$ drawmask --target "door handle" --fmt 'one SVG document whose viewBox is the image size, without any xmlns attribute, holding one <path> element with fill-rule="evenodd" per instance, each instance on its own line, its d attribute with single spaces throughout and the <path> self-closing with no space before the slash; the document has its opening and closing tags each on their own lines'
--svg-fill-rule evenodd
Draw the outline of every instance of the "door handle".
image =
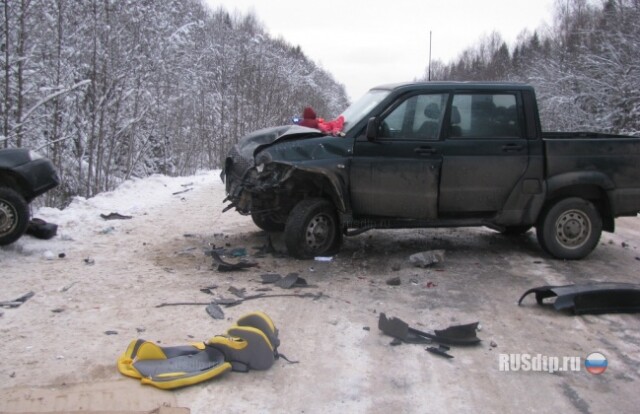
<svg viewBox="0 0 640 414">
<path fill-rule="evenodd" d="M 433 154 L 437 152 L 437 149 L 434 148 L 429 146 L 422 146 L 414 148 L 414 152 L 417 154 L 424 155 L 428 155 Z"/>
<path fill-rule="evenodd" d="M 518 152 L 522 150 L 523 150 L 524 147 L 522 145 L 518 144 L 508 144 L 501 147 L 504 152 Z"/>
</svg>

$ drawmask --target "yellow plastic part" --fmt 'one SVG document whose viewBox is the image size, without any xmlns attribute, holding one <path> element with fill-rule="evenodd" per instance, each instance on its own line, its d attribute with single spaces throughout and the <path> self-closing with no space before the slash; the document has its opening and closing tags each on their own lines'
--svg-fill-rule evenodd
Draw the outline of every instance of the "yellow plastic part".
<svg viewBox="0 0 640 414">
<path fill-rule="evenodd" d="M 227 371 L 231 370 L 232 367 L 230 363 L 226 362 L 212 370 L 203 372 L 202 374 L 170 380 L 161 380 L 159 379 L 175 376 L 181 376 L 185 373 L 167 373 L 159 375 L 155 380 L 152 376 L 140 379 L 142 384 L 150 385 L 162 389 L 173 389 L 191 385 L 205 381 L 222 374 Z"/>
<path fill-rule="evenodd" d="M 240 350 L 244 349 L 248 345 L 247 342 L 240 338 L 231 336 L 221 336 L 221 335 L 208 339 L 207 344 L 212 346 L 219 345 L 226 347 L 236 350 Z"/>
</svg>

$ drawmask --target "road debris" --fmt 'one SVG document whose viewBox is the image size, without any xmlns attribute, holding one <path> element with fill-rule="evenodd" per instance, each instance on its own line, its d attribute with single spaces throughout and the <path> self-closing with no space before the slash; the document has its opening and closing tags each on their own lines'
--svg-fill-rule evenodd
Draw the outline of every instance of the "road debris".
<svg viewBox="0 0 640 414">
<path fill-rule="evenodd" d="M 218 304 L 214 302 L 211 302 L 206 308 L 206 312 L 214 319 L 219 320 L 223 320 L 225 317 L 224 312 Z"/>
<path fill-rule="evenodd" d="M 409 257 L 409 260 L 414 266 L 424 268 L 430 267 L 444 262 L 445 250 L 433 250 L 431 251 L 427 251 L 414 254 Z"/>
<path fill-rule="evenodd" d="M 282 279 L 282 275 L 275 273 L 266 273 L 268 274 L 264 274 L 260 275 L 261 279 L 262 279 L 261 283 L 264 284 L 271 284 L 276 282 Z"/>
<path fill-rule="evenodd" d="M 34 218 L 29 221 L 29 223 L 25 233 L 31 235 L 39 239 L 48 240 L 56 236 L 57 234 L 58 225 L 52 223 L 48 223 L 42 219 L 36 218 Z"/>
<path fill-rule="evenodd" d="M 216 299 L 210 302 L 186 302 L 164 303 L 154 306 L 157 308 L 172 306 L 207 306 L 211 303 L 213 303 L 224 306 L 229 307 L 238 305 L 248 300 L 269 298 L 282 297 L 312 298 L 314 301 L 319 299 L 329 297 L 321 292 L 317 293 L 291 294 L 278 294 L 268 295 L 263 293 L 236 299 L 230 298 L 224 298 Z"/>
<path fill-rule="evenodd" d="M 215 250 L 211 250 L 209 253 L 217 264 L 217 270 L 220 272 L 227 272 L 243 270 L 249 268 L 258 266 L 258 264 L 253 262 L 249 262 L 242 260 L 237 263 L 230 263 L 223 260 Z"/>
<path fill-rule="evenodd" d="M 132 219 L 132 216 L 123 215 L 119 213 L 115 212 L 111 212 L 111 213 L 107 215 L 105 214 L 100 214 L 100 217 L 104 219 L 105 220 L 127 220 Z"/>
<path fill-rule="evenodd" d="M 557 286 L 543 286 L 530 289 L 523 294 L 518 302 L 519 307 L 527 295 L 534 293 L 538 304 L 544 306 L 544 298 L 557 297 L 552 306 L 557 310 L 569 310 L 576 314 L 631 313 L 640 312 L 640 284 L 605 282 L 599 283 L 592 283 Z"/>
<path fill-rule="evenodd" d="M 235 296 L 240 298 L 244 298 L 246 295 L 246 288 L 243 288 L 239 289 L 233 286 L 230 286 L 227 290 Z"/>
<path fill-rule="evenodd" d="M 427 347 L 426 349 L 427 351 L 440 356 L 451 359 L 455 357 L 451 355 L 448 352 L 450 351 L 450 347 L 445 345 L 440 344 L 437 348 L 435 347 Z"/>
<path fill-rule="evenodd" d="M 434 342 L 451 345 L 472 345 L 477 344 L 481 341 L 476 334 L 478 322 L 462 325 L 451 326 L 442 330 L 436 330 L 432 333 L 421 331 L 410 327 L 407 323 L 396 317 L 391 318 L 387 318 L 385 313 L 380 313 L 378 328 L 385 334 L 408 343 L 429 343 Z"/>
<path fill-rule="evenodd" d="M 180 191 L 178 191 L 171 194 L 173 195 L 177 195 L 181 194 L 186 193 L 193 190 L 193 188 L 187 188 L 187 189 Z"/>
<path fill-rule="evenodd" d="M 5 308 L 18 308 L 28 300 L 36 294 L 32 291 L 31 291 L 13 300 L 7 301 L 0 301 L 0 307 Z"/>
</svg>

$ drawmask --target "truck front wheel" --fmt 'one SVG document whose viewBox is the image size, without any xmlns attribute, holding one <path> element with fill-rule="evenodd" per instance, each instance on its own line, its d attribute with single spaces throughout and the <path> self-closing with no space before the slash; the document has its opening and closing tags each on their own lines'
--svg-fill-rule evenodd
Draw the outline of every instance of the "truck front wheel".
<svg viewBox="0 0 640 414">
<path fill-rule="evenodd" d="M 556 258 L 573 260 L 585 258 L 596 246 L 600 238 L 602 230 L 602 219 L 598 210 L 590 201 L 575 197 L 560 200 L 545 210 L 537 225 L 536 231 L 538 240 L 543 249 Z"/>
<path fill-rule="evenodd" d="M 0 245 L 7 245 L 14 242 L 22 236 L 26 230 L 28 225 L 30 216 L 28 204 L 22 196 L 14 190 L 10 188 L 0 187 Z"/>
<path fill-rule="evenodd" d="M 291 211 L 286 224 L 284 232 L 285 243 L 288 251 L 291 256 L 302 259 L 308 259 L 317 256 L 333 255 L 339 249 L 342 238 L 339 221 L 334 206 L 326 199 L 313 198 L 300 201 Z"/>
</svg>

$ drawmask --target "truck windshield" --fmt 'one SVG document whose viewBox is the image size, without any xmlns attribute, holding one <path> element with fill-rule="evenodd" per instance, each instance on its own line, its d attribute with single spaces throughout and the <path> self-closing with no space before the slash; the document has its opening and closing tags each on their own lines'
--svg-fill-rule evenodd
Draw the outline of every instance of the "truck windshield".
<svg viewBox="0 0 640 414">
<path fill-rule="evenodd" d="M 347 132 L 352 128 L 378 104 L 390 93 L 390 91 L 377 89 L 375 90 L 371 90 L 347 108 L 342 114 L 345 121 L 343 131 Z"/>
</svg>

